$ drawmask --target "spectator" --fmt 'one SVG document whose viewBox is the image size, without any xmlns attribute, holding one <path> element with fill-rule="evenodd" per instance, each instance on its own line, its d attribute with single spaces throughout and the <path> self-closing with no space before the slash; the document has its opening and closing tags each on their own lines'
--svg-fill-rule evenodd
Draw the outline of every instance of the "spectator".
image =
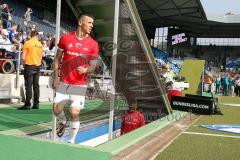
<svg viewBox="0 0 240 160">
<path fill-rule="evenodd" d="M 211 92 L 211 87 L 212 89 L 211 85 L 212 87 L 212 82 L 213 82 L 211 77 L 209 76 L 207 76 L 204 84 L 204 91 L 207 92 Z"/>
<path fill-rule="evenodd" d="M 31 20 L 31 14 L 33 13 L 31 8 L 29 7 L 28 6 L 27 10 L 24 15 L 24 25 L 27 33 L 30 26 L 30 23 L 29 23 Z"/>
<path fill-rule="evenodd" d="M 12 22 L 12 10 L 14 9 L 10 8 L 8 10 L 8 15 L 7 28 L 11 28 Z"/>
<path fill-rule="evenodd" d="M 215 90 L 215 94 L 219 94 L 220 92 L 220 87 L 221 79 L 220 75 L 218 75 L 215 80 L 215 84 L 216 88 Z"/>
<path fill-rule="evenodd" d="M 25 104 L 21 107 L 17 109 L 22 110 L 29 110 L 31 105 L 32 93 L 32 87 L 33 85 L 34 96 L 34 100 L 32 109 L 39 109 L 39 97 L 40 93 L 39 88 L 39 78 L 40 74 L 39 74 L 42 57 L 43 52 L 43 48 L 41 42 L 38 41 L 38 33 L 37 31 L 33 31 L 31 34 L 31 39 L 25 43 L 23 47 L 22 56 L 24 63 L 24 75 L 26 94 L 26 99 Z"/>
<path fill-rule="evenodd" d="M 234 95 L 234 79 L 235 78 L 231 77 L 229 79 L 229 93 L 227 93 L 233 97 Z"/>
<path fill-rule="evenodd" d="M 0 19 L 0 31 L 2 28 L 2 19 Z M 0 15 L 1 15 L 1 14 L 0 13 Z"/>
<path fill-rule="evenodd" d="M 42 40 L 42 43 L 44 51 L 43 55 L 49 55 L 50 53 L 50 52 L 47 40 Z"/>
<path fill-rule="evenodd" d="M 240 78 L 239 76 L 235 82 L 236 90 L 236 96 L 240 96 Z"/>
<path fill-rule="evenodd" d="M 145 125 L 145 122 L 143 114 L 138 110 L 137 109 L 138 105 L 137 107 L 137 102 L 135 101 L 131 102 L 129 102 L 129 110 L 124 113 L 122 117 L 121 128 L 121 135 L 123 135 L 132 131 L 140 127 Z"/>
<path fill-rule="evenodd" d="M 49 48 L 51 51 L 55 51 L 56 46 L 55 45 L 55 34 L 53 34 L 50 38 L 50 44 Z"/>
<path fill-rule="evenodd" d="M 35 24 L 32 24 L 31 31 L 36 31 L 37 29 Z"/>
<path fill-rule="evenodd" d="M 7 30 L 6 29 L 2 29 L 1 31 L 0 40 L 0 48 L 3 49 L 8 50 L 6 51 L 11 51 L 11 47 L 12 47 L 10 40 L 8 39 L 8 35 L 9 35 Z"/>
<path fill-rule="evenodd" d="M 18 58 L 18 54 L 19 54 L 16 46 L 14 45 L 12 46 L 12 50 L 11 54 L 14 60 L 15 68 L 17 65 Z"/>
<path fill-rule="evenodd" d="M 42 40 L 43 50 L 44 50 L 43 57 L 43 65 L 46 65 L 42 67 L 44 68 L 42 69 L 46 69 L 48 70 L 52 69 L 52 65 L 54 60 L 54 56 L 52 54 L 51 56 L 51 51 L 49 49 L 48 42 L 46 40 Z M 45 60 L 45 64 L 44 62 Z"/>
<path fill-rule="evenodd" d="M 15 22 L 12 22 L 12 24 L 11 28 L 8 29 L 9 36 L 9 40 L 10 40 L 12 44 L 19 45 L 20 42 L 15 38 L 15 36 L 18 26 Z"/>
<path fill-rule="evenodd" d="M 228 73 L 225 72 L 223 80 L 223 95 L 228 96 L 229 90 L 229 77 Z"/>
<path fill-rule="evenodd" d="M 2 21 L 2 27 L 5 29 L 7 29 L 8 15 L 8 5 L 5 3 L 3 3 L 1 7 L 1 11 Z"/>
</svg>

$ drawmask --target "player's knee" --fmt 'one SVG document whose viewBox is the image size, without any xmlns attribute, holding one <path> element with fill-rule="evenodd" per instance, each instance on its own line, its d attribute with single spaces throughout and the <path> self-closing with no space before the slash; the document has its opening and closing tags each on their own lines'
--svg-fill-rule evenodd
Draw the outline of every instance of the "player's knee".
<svg viewBox="0 0 240 160">
<path fill-rule="evenodd" d="M 70 110 L 70 117 L 72 121 L 78 121 L 79 119 L 79 110 L 75 110 L 74 109 Z"/>
<path fill-rule="evenodd" d="M 72 114 L 71 112 L 70 117 L 72 121 L 78 121 L 79 119 L 79 115 L 77 114 Z"/>
<path fill-rule="evenodd" d="M 62 111 L 60 110 L 59 109 L 57 105 L 54 105 L 53 111 L 55 115 L 55 116 L 59 116 L 60 115 Z"/>
<path fill-rule="evenodd" d="M 55 116 L 59 116 L 61 112 L 59 112 L 55 107 L 54 110 L 54 114 Z"/>
</svg>

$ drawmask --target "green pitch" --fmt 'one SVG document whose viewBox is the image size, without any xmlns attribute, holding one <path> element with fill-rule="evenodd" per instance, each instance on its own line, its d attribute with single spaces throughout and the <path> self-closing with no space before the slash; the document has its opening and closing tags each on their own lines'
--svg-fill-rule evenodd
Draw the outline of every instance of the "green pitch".
<svg viewBox="0 0 240 160">
<path fill-rule="evenodd" d="M 184 133 L 179 137 L 167 148 L 160 154 L 158 156 L 155 160 L 208 160 L 212 159 L 223 160 L 230 159 L 235 160 L 239 159 L 240 155 L 239 149 L 240 147 L 240 135 L 238 134 L 224 132 L 211 130 L 200 127 L 200 125 L 209 124 L 213 124 L 240 125 L 240 107 L 232 106 L 224 106 L 223 103 L 235 103 L 240 104 L 240 97 L 227 97 L 223 96 L 218 99 L 221 104 L 220 108 L 221 108 L 223 115 L 202 116 L 194 123 L 191 126 L 186 132 L 195 133 L 211 134 L 224 135 L 220 137 L 205 135 L 201 135 L 187 134 Z M 226 136 L 234 136 L 239 138 L 231 138 Z"/>
</svg>

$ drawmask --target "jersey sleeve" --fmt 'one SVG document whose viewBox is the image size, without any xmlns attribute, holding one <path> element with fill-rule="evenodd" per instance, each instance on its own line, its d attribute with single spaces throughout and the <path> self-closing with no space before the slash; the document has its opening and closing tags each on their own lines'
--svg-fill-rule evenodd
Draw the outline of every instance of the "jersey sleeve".
<svg viewBox="0 0 240 160">
<path fill-rule="evenodd" d="M 98 59 L 99 53 L 99 47 L 97 41 L 93 47 L 92 52 L 92 59 L 90 60 L 94 59 Z"/>
<path fill-rule="evenodd" d="M 96 65 L 98 61 L 99 52 L 99 48 L 98 43 L 96 43 L 93 48 L 92 51 L 92 55 L 89 62 L 90 65 Z"/>
<path fill-rule="evenodd" d="M 58 44 L 58 49 L 63 50 L 65 49 L 65 44 L 64 46 L 65 42 L 64 37 L 63 35 L 60 39 L 59 43 Z"/>
</svg>

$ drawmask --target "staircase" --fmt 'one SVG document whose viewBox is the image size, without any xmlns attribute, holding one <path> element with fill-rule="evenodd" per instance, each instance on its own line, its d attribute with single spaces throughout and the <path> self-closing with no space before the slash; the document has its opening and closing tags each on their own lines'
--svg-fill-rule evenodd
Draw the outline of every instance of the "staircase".
<svg viewBox="0 0 240 160">
<path fill-rule="evenodd" d="M 73 7 L 75 12 L 89 12 L 93 14 L 95 18 L 94 27 L 94 34 L 95 38 L 99 43 L 101 47 L 101 52 L 103 59 L 108 66 L 111 66 L 111 57 L 114 47 L 118 47 L 116 75 L 116 82 L 124 96 L 129 101 L 135 99 L 138 101 L 139 107 L 143 112 L 146 119 L 154 120 L 162 117 L 170 113 L 171 113 L 171 108 L 163 85 L 159 77 L 160 77 L 152 51 L 144 30 L 134 2 L 133 0 L 126 0 L 120 1 L 120 14 L 119 21 L 118 42 L 118 46 L 112 43 L 113 39 L 115 2 L 114 0 L 69 0 Z"/>
</svg>

